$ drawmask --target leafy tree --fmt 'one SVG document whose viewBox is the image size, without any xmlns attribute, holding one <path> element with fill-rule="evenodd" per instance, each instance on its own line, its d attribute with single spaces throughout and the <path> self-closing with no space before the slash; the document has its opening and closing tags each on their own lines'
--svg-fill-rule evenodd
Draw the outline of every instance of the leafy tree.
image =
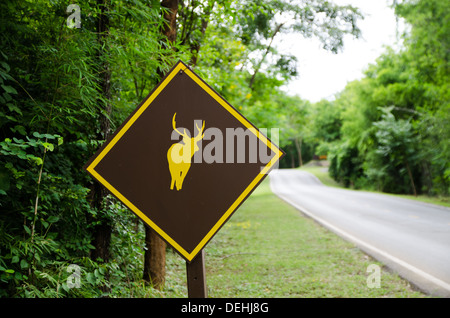
<svg viewBox="0 0 450 318">
<path fill-rule="evenodd" d="M 353 145 L 349 140 L 342 140 L 342 141 L 331 143 L 329 150 L 328 158 L 330 162 L 329 171 L 330 176 L 346 187 L 360 187 L 363 176 L 363 162 L 359 155 L 357 147 Z"/>
<path fill-rule="evenodd" d="M 450 15 L 450 4 L 445 1 L 430 0 L 432 1 L 400 1 L 395 7 L 397 14 L 405 19 L 411 26 L 411 31 L 406 38 L 407 49 L 405 53 L 408 57 L 408 63 L 410 78 L 409 84 L 414 87 L 420 87 L 421 94 L 416 96 L 417 101 L 415 109 L 420 115 L 412 123 L 420 137 L 422 158 L 422 167 L 425 184 L 429 193 L 434 194 L 440 193 L 449 195 L 450 189 L 450 163 L 449 150 L 450 131 L 448 123 L 450 119 L 450 77 L 449 48 L 450 42 L 448 36 L 450 29 L 449 21 Z"/>
<path fill-rule="evenodd" d="M 449 194 L 449 161 L 448 152 L 450 132 L 448 127 L 449 115 L 449 89 L 448 37 L 444 35 L 450 31 L 448 23 L 449 5 L 446 1 L 395 1 L 394 6 L 398 15 L 410 23 L 411 29 L 404 36 L 404 47 L 398 52 L 388 48 L 384 54 L 366 70 L 366 78 L 349 84 L 335 101 L 342 106 L 342 119 L 341 138 L 331 150 L 330 157 L 335 159 L 330 168 L 330 173 L 340 180 L 344 170 L 345 179 L 358 186 L 364 186 L 374 181 L 378 183 L 380 189 L 393 192 L 441 194 L 445 195 Z M 354 157 L 354 163 L 348 161 L 347 169 L 340 170 L 340 159 Z"/>
<path fill-rule="evenodd" d="M 280 0 L 263 1 L 257 0 L 249 0 L 239 2 L 237 18 L 238 22 L 237 31 L 243 43 L 250 48 L 252 55 L 247 58 L 246 66 L 251 72 L 249 87 L 253 87 L 261 70 L 265 69 L 276 68 L 276 73 L 286 78 L 296 76 L 296 57 L 278 52 L 273 45 L 274 37 L 284 32 L 298 32 L 301 36 L 318 38 L 321 42 L 324 49 L 337 53 L 342 48 L 344 35 L 349 34 L 359 37 L 360 31 L 357 25 L 357 20 L 362 17 L 358 10 L 351 6 L 340 6 L 330 2 L 321 0 L 310 0 L 301 2 Z"/>
<path fill-rule="evenodd" d="M 314 104 L 311 115 L 312 119 L 312 141 L 316 146 L 316 154 L 321 155 L 327 155 L 329 148 L 329 144 L 340 139 L 340 129 L 342 124 L 339 104 L 325 100 L 323 100 Z"/>
<path fill-rule="evenodd" d="M 35 295 L 40 290 L 49 297 L 44 287 L 54 279 L 53 274 L 68 261 L 87 256 L 93 247 L 90 243 L 92 238 L 88 228 L 88 218 L 93 219 L 96 213 L 89 204 L 86 176 L 81 174 L 81 163 L 95 144 L 95 123 L 99 114 L 98 92 L 99 88 L 97 73 L 99 66 L 95 53 L 98 46 L 95 35 L 82 30 L 75 38 L 74 31 L 65 27 L 65 5 L 57 2 L 43 10 L 43 2 L 8 2 L 1 3 L 2 25 L 1 36 L 3 95 L 1 101 L 1 170 L 2 182 L 1 200 L 2 214 L 0 219 L 1 233 L 1 250 L 0 263 L 2 291 L 6 291 L 7 295 Z"/>
<path fill-rule="evenodd" d="M 416 185 L 413 175 L 413 170 L 416 166 L 418 162 L 417 148 L 418 144 L 417 136 L 415 136 L 410 120 L 396 119 L 392 112 L 393 107 L 384 108 L 381 120 L 373 124 L 377 129 L 375 134 L 377 142 L 377 147 L 368 156 L 367 161 L 370 166 L 367 172 L 368 178 L 373 180 L 379 184 L 381 189 L 389 192 L 395 189 L 393 186 L 398 184 L 398 181 L 406 178 L 409 179 L 412 194 L 417 195 Z M 401 186 L 406 182 L 400 182 Z M 401 192 L 408 192 L 404 190 Z"/>
</svg>

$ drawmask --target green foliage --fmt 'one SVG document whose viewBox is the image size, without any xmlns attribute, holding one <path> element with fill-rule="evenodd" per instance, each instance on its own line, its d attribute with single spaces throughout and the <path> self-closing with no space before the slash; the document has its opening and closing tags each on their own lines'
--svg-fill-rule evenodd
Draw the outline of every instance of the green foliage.
<svg viewBox="0 0 450 318">
<path fill-rule="evenodd" d="M 93 183 L 82 170 L 82 165 L 100 145 L 102 140 L 99 123 L 104 114 L 105 97 L 100 94 L 100 71 L 106 61 L 112 64 L 133 61 L 138 68 L 148 50 L 157 51 L 155 43 L 150 49 L 143 47 L 143 53 L 121 51 L 118 30 L 129 34 L 133 28 L 143 28 L 145 19 L 156 19 L 158 23 L 148 26 L 156 34 L 159 25 L 159 6 L 152 8 L 135 1 L 134 6 L 125 2 L 116 2 L 116 10 L 109 18 L 120 27 L 113 30 L 108 47 L 110 54 L 101 56 L 94 23 L 99 9 L 87 1 L 79 2 L 83 20 L 81 29 L 70 29 L 65 26 L 67 15 L 65 11 L 67 4 L 63 1 L 48 3 L 44 1 L 22 2 L 6 2 L 0 3 L 2 18 L 1 30 L 0 83 L 0 204 L 2 212 L 0 218 L 0 296 L 31 297 L 97 297 L 110 286 L 116 272 L 123 264 L 115 262 L 101 264 L 89 258 L 92 249 L 93 229 L 105 215 L 96 207 L 92 206 L 90 194 Z M 81 288 L 68 288 L 67 279 L 70 275 L 66 270 L 70 264 L 79 265 L 84 281 Z M 136 94 L 129 98 L 128 91 L 138 94 L 118 81 L 114 87 L 117 100 L 136 102 Z M 111 119 L 113 126 L 127 115 L 131 105 L 123 102 L 118 104 Z M 106 216 L 117 215 L 123 217 L 126 212 L 123 208 L 119 210 L 109 209 Z M 121 27 L 132 15 L 136 22 L 128 28 Z M 141 80 L 156 82 L 155 72 Z M 116 76 L 120 78 L 134 78 L 125 73 Z M 133 231 L 125 239 L 130 240 Z"/>
<path fill-rule="evenodd" d="M 345 142 L 334 143 L 329 151 L 329 155 L 330 165 L 329 170 L 330 176 L 340 183 L 347 187 L 351 186 L 354 187 L 360 181 L 362 174 L 362 163 L 359 157 L 357 148 L 352 145 L 349 141 L 343 141 Z"/>
<path fill-rule="evenodd" d="M 389 192 L 398 192 L 416 194 L 416 191 L 411 170 L 417 167 L 419 161 L 418 152 L 418 138 L 414 134 L 410 121 L 401 119 L 397 120 L 391 112 L 393 107 L 383 109 L 382 119 L 372 124 L 376 127 L 375 135 L 377 143 L 377 147 L 367 154 L 365 165 L 367 165 L 366 172 L 368 179 L 374 182 L 378 185 L 378 189 Z M 411 193 L 408 188 L 409 184 L 408 179 L 411 184 Z"/>
<path fill-rule="evenodd" d="M 356 187 L 374 187 L 379 190 L 401 193 L 426 193 L 432 195 L 448 195 L 450 188 L 449 170 L 450 166 L 449 147 L 450 133 L 448 123 L 450 119 L 450 105 L 449 84 L 450 74 L 448 49 L 450 28 L 448 20 L 450 10 L 449 2 L 433 0 L 431 1 L 403 1 L 395 5 L 396 13 L 411 25 L 411 32 L 405 35 L 404 48 L 398 52 L 388 48 L 384 54 L 366 71 L 366 77 L 361 80 L 350 83 L 334 102 L 342 108 L 341 140 L 337 142 L 330 152 L 331 163 L 330 172 L 337 180 Z"/>
</svg>

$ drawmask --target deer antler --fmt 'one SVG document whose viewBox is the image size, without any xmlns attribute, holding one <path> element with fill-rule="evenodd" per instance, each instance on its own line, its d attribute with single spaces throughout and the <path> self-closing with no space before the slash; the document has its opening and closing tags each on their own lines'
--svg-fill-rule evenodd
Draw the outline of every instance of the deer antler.
<svg viewBox="0 0 450 318">
<path fill-rule="evenodd" d="M 196 127 L 198 131 L 198 133 L 194 139 L 194 141 L 197 141 L 203 139 L 204 135 L 204 134 L 201 133 L 203 132 L 205 125 L 205 121 L 203 121 L 203 125 L 201 129 L 198 126 L 196 122 Z"/>
<path fill-rule="evenodd" d="M 176 127 L 176 121 L 175 123 L 176 112 L 173 117 L 172 123 L 174 131 L 175 131 L 179 134 L 184 137 L 188 137 L 188 136 L 185 131 L 182 134 Z"/>
</svg>

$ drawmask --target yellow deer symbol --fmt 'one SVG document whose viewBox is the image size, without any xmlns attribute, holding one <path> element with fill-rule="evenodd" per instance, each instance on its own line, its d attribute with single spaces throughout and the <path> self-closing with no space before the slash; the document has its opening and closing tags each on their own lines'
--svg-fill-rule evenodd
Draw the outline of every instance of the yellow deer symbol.
<svg viewBox="0 0 450 318">
<path fill-rule="evenodd" d="M 181 190 L 183 182 L 190 168 L 192 158 L 195 152 L 199 150 L 197 143 L 199 141 L 204 137 L 203 131 L 205 126 L 205 122 L 203 120 L 203 125 L 201 129 L 196 125 L 198 132 L 196 136 L 191 138 L 185 131 L 182 134 L 176 127 L 176 123 L 175 121 L 176 113 L 175 113 L 172 120 L 173 130 L 183 137 L 182 141 L 178 143 L 173 144 L 169 149 L 167 153 L 167 157 L 171 176 L 171 182 L 170 189 L 173 190 L 175 184 L 177 191 Z"/>
</svg>

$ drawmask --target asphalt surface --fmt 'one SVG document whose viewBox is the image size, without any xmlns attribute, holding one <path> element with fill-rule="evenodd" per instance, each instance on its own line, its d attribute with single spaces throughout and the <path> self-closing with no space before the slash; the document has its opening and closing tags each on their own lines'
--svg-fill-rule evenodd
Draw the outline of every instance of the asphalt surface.
<svg viewBox="0 0 450 318">
<path fill-rule="evenodd" d="M 416 287 L 425 292 L 438 297 L 450 297 L 450 208 L 415 201 L 382 194 L 360 191 L 356 191 L 324 186 L 315 176 L 309 173 L 293 169 L 279 169 L 271 172 L 269 176 L 272 191 L 281 198 L 332 231 L 355 244 L 361 249 L 390 268 L 409 281 Z"/>
</svg>

